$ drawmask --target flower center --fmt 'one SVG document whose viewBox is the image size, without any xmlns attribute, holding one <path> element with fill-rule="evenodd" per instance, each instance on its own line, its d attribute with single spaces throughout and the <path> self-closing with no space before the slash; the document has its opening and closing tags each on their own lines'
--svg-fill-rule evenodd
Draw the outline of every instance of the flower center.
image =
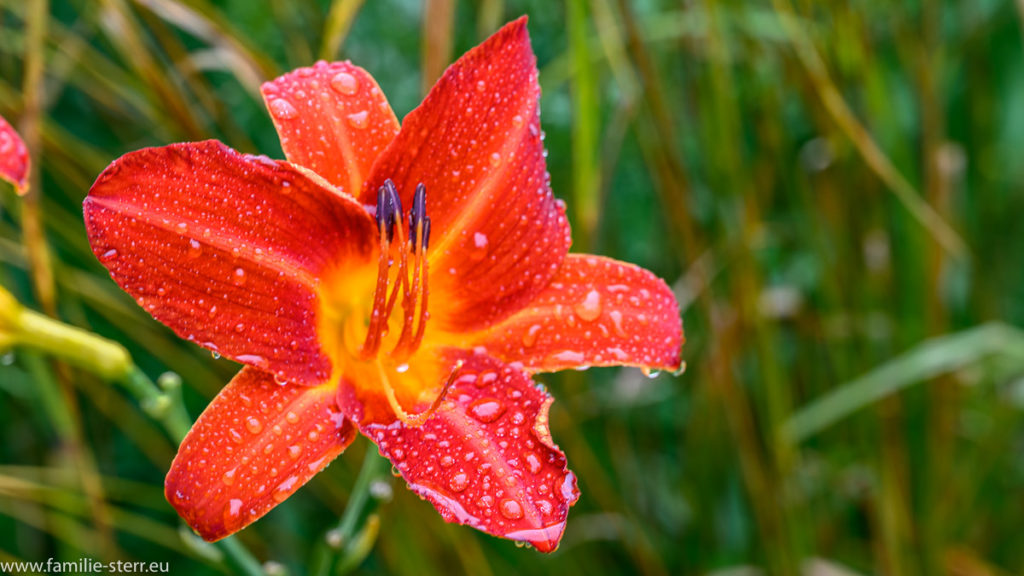
<svg viewBox="0 0 1024 576">
<path fill-rule="evenodd" d="M 411 209 L 406 218 L 398 192 L 390 179 L 379 188 L 375 215 L 379 238 L 379 253 L 375 278 L 371 271 L 372 263 L 365 267 L 343 271 L 329 285 L 333 287 L 323 301 L 324 337 L 329 348 L 337 351 L 338 368 L 357 388 L 377 384 L 380 388 L 363 391 L 371 395 L 383 391 L 391 413 L 409 427 L 423 424 L 440 405 L 461 364 L 457 365 L 449 374 L 437 374 L 432 362 L 410 362 L 410 358 L 422 346 L 428 318 L 428 251 L 430 234 L 430 218 L 426 216 L 426 191 L 422 183 L 416 188 Z M 362 300 L 370 286 L 374 286 L 371 306 L 368 310 Z M 432 394 L 438 382 L 444 382 L 442 389 Z M 416 410 L 407 410 L 404 406 L 416 406 Z M 372 417 L 383 416 L 378 411 Z M 400 320 L 401 331 L 396 330 Z"/>
</svg>

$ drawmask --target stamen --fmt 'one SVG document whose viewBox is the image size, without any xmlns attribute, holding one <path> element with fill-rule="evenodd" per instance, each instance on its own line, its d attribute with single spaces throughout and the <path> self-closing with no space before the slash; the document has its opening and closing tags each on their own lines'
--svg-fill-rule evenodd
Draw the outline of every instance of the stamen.
<svg viewBox="0 0 1024 576">
<path fill-rule="evenodd" d="M 450 373 L 442 390 L 428 408 L 422 412 L 415 414 L 408 413 L 399 403 L 394 389 L 390 383 L 382 363 L 378 358 L 376 363 L 381 381 L 390 407 L 400 421 L 408 427 L 420 427 L 436 412 L 455 380 L 457 374 L 465 363 L 462 359 L 457 362 Z"/>
<path fill-rule="evenodd" d="M 411 242 L 411 249 L 415 254 L 417 246 L 417 237 L 419 233 L 419 227 L 425 216 L 426 209 L 425 206 L 425 186 L 421 183 L 417 185 L 414 196 L 413 205 L 409 215 L 409 235 Z"/>
<path fill-rule="evenodd" d="M 376 213 L 376 219 L 379 231 L 380 251 L 377 281 L 374 294 L 374 299 L 368 333 L 360 352 L 363 358 L 368 358 L 375 355 L 379 349 L 382 332 L 386 325 L 387 315 L 383 314 L 386 303 L 389 275 L 390 261 L 389 257 L 390 245 L 390 239 L 393 234 L 394 224 L 393 214 L 388 216 L 389 200 L 386 187 L 382 186 L 378 191 L 378 203 Z"/>
<path fill-rule="evenodd" d="M 430 218 L 425 215 L 426 209 L 425 187 L 422 183 L 417 186 L 409 217 L 410 233 L 410 242 L 413 252 L 416 256 L 413 272 L 413 284 L 410 298 L 403 303 L 405 314 L 402 332 L 396 345 L 391 354 L 393 358 L 404 360 L 419 347 L 425 327 L 426 313 L 426 271 L 427 263 L 425 257 Z M 420 306 L 421 319 L 418 328 L 414 330 L 416 307 L 421 291 L 423 292 L 423 302 Z M 419 238 L 420 251 L 416 251 L 417 238 Z"/>
<path fill-rule="evenodd" d="M 401 290 L 403 313 L 403 328 L 396 344 L 389 355 L 400 361 L 409 357 L 421 344 L 429 315 L 427 311 L 427 291 L 428 263 L 426 256 L 430 231 L 430 218 L 426 216 L 426 193 L 424 184 L 417 185 L 408 219 L 410 233 L 406 239 L 404 226 L 398 225 L 396 238 L 396 224 L 402 222 L 403 218 L 401 199 L 393 182 L 388 178 L 378 190 L 378 204 L 376 208 L 376 219 L 379 231 L 381 252 L 378 267 L 378 276 L 368 334 L 361 350 L 361 357 L 365 359 L 376 356 L 380 348 L 382 338 L 388 331 L 388 323 Z M 399 265 L 394 286 L 390 286 L 391 248 L 393 241 L 400 247 Z M 409 277 L 409 252 L 415 256 L 411 281 Z M 419 322 L 416 326 L 416 312 L 419 300 Z"/>
</svg>

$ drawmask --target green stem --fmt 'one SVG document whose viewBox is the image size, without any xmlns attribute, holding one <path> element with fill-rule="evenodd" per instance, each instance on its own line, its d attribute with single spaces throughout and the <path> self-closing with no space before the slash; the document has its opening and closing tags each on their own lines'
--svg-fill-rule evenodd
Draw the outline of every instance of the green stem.
<svg viewBox="0 0 1024 576">
<path fill-rule="evenodd" d="M 158 422 L 176 443 L 181 443 L 191 426 L 191 421 L 185 409 L 180 391 L 181 381 L 176 377 L 161 378 L 159 387 L 134 364 L 127 350 L 119 344 L 78 328 L 63 323 L 31 310 L 23 308 L 5 292 L 0 291 L 0 313 L 5 317 L 0 336 L 0 346 L 16 345 L 40 351 L 97 375 L 106 380 L 120 383 L 139 403 L 145 413 Z M 215 544 L 223 553 L 227 567 L 237 573 L 252 576 L 264 576 L 264 571 L 256 558 L 237 540 L 229 538 Z"/>
<path fill-rule="evenodd" d="M 262 566 L 245 546 L 234 537 L 230 537 L 215 543 L 215 546 L 221 550 L 225 556 L 225 562 L 232 572 L 249 576 L 266 576 Z"/>
<path fill-rule="evenodd" d="M 370 443 L 359 474 L 344 512 L 336 528 L 329 530 L 322 539 L 314 554 L 312 573 L 318 576 L 327 576 L 334 572 L 341 572 L 343 568 L 352 568 L 368 554 L 370 547 L 369 538 L 375 538 L 378 525 L 375 521 L 369 521 L 366 528 L 359 535 L 355 534 L 359 520 L 363 516 L 370 497 L 370 486 L 374 480 L 386 474 L 387 460 L 380 456 L 375 445 Z"/>
</svg>

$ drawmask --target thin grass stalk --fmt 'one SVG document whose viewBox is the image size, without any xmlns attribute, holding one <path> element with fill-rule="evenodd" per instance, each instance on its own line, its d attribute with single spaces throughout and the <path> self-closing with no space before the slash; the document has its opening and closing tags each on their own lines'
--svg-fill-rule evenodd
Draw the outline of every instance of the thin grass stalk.
<svg viewBox="0 0 1024 576">
<path fill-rule="evenodd" d="M 319 53 L 320 59 L 331 60 L 336 59 L 356 17 L 363 5 L 365 0 L 332 0 L 324 25 L 323 38 Z"/>
<path fill-rule="evenodd" d="M 591 251 L 594 244 L 600 208 L 598 192 L 600 185 L 596 159 L 600 119 L 596 78 L 587 44 L 587 27 L 588 21 L 585 0 L 570 0 L 567 4 L 567 22 L 572 73 L 570 84 L 570 95 L 572 103 L 572 163 L 573 169 L 571 205 L 575 217 L 573 229 L 576 243 L 583 252 Z"/>
<path fill-rule="evenodd" d="M 455 21 L 455 6 L 456 0 L 423 0 L 422 43 L 421 72 L 421 93 L 426 94 L 448 66 L 452 59 L 453 44 Z"/>
<path fill-rule="evenodd" d="M 909 212 L 950 255 L 958 259 L 969 258 L 968 247 L 958 234 L 920 195 L 877 144 L 849 107 L 828 74 L 827 67 L 811 41 L 798 23 L 788 0 L 772 0 L 775 8 L 800 61 L 815 88 L 823 106 L 857 150 L 868 166 L 886 185 Z"/>
</svg>

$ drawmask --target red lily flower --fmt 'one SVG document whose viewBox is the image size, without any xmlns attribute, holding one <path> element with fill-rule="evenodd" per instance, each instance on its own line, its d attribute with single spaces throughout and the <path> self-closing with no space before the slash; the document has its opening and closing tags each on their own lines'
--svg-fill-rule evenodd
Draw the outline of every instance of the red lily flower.
<svg viewBox="0 0 1024 576">
<path fill-rule="evenodd" d="M 6 180 L 14 185 L 19 194 L 23 194 L 27 189 L 27 182 L 30 163 L 27 148 L 20 136 L 4 118 L 0 115 L 0 179 Z"/>
<path fill-rule="evenodd" d="M 682 330 L 676 303 L 666 284 L 642 268 L 596 256 L 566 254 L 571 240 L 563 206 L 551 193 L 540 132 L 536 65 L 523 18 L 508 25 L 450 67 L 424 101 L 400 126 L 371 75 L 345 61 L 292 71 L 262 87 L 288 162 L 240 154 L 213 140 L 146 149 L 125 155 L 101 173 L 85 201 L 85 218 L 93 250 L 115 280 L 151 314 L 184 337 L 246 365 L 205 410 L 181 446 L 165 482 L 167 499 L 201 536 L 214 541 L 245 527 L 291 494 L 347 447 L 358 430 L 374 442 L 416 492 L 431 502 L 446 519 L 550 551 L 559 544 L 568 510 L 578 498 L 576 482 L 548 429 L 549 395 L 530 380 L 533 373 L 587 365 L 628 365 L 674 370 L 681 366 Z"/>
</svg>

